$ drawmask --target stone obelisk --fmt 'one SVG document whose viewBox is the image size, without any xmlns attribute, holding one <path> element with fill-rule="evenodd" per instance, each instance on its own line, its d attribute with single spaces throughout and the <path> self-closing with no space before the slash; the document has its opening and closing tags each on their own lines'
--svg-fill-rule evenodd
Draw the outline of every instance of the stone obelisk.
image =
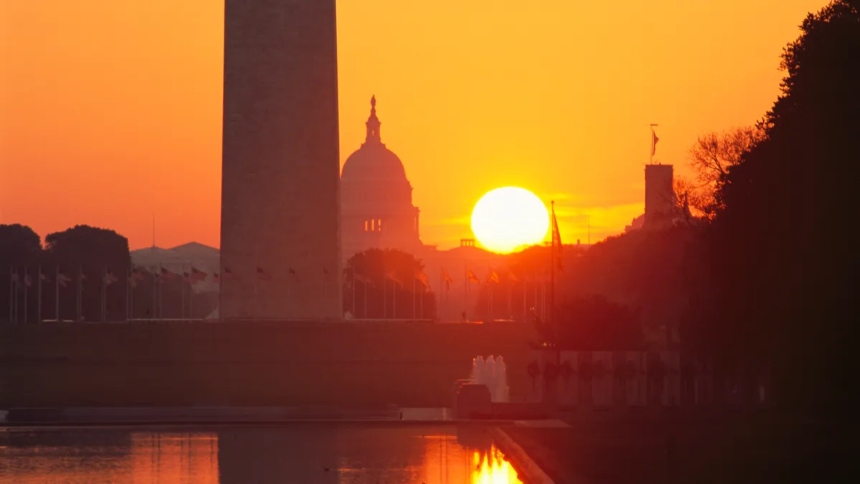
<svg viewBox="0 0 860 484">
<path fill-rule="evenodd" d="M 339 204 L 339 161 L 336 20 L 335 0 L 225 0 L 221 247 L 221 290 L 219 314 L 223 320 L 336 320 L 342 319 Z"/>
</svg>

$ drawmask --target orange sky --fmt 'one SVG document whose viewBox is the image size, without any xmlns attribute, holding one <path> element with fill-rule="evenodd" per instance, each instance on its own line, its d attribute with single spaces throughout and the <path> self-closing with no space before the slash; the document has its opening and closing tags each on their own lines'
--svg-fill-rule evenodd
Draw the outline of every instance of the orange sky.
<svg viewBox="0 0 860 484">
<path fill-rule="evenodd" d="M 797 37 L 803 16 L 826 5 L 825 0 L 618 0 L 614 2 L 480 0 L 466 1 L 339 0 L 338 5 L 341 148 L 342 161 L 362 143 L 371 94 L 377 94 L 383 141 L 403 159 L 422 217 L 422 240 L 448 248 L 471 233 L 467 223 L 472 207 L 484 192 L 502 185 L 519 185 L 557 203 L 564 240 L 586 239 L 585 214 L 590 214 L 592 242 L 619 231 L 643 210 L 643 168 L 650 146 L 649 123 L 659 123 L 658 160 L 686 170 L 686 151 L 700 133 L 754 123 L 776 99 L 781 73 L 777 70 L 782 46 Z M 0 223 L 27 223 L 42 235 L 80 223 L 112 228 L 129 238 L 132 249 L 152 244 L 152 213 L 156 213 L 157 245 L 172 246 L 192 240 L 219 245 L 223 0 L 29 0 L 0 2 Z"/>
</svg>

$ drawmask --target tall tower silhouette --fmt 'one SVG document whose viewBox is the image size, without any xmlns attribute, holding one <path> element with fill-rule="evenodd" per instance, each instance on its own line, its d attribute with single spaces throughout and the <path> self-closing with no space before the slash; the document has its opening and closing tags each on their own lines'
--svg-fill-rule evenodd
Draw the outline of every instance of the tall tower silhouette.
<svg viewBox="0 0 860 484">
<path fill-rule="evenodd" d="M 338 110 L 335 0 L 225 0 L 221 245 L 221 289 L 220 314 L 221 319 L 341 319 Z"/>
</svg>

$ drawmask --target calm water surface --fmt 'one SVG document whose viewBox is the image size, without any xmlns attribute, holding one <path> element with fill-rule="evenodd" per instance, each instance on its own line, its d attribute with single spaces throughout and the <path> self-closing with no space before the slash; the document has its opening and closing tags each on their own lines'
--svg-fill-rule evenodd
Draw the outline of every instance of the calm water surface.
<svg viewBox="0 0 860 484">
<path fill-rule="evenodd" d="M 0 429 L 0 483 L 292 483 L 308 484 L 321 483 L 458 483 L 521 484 L 514 469 L 496 447 L 485 430 L 477 427 L 297 425 L 279 427 L 157 428 L 113 429 L 97 428 L 75 429 Z"/>
</svg>

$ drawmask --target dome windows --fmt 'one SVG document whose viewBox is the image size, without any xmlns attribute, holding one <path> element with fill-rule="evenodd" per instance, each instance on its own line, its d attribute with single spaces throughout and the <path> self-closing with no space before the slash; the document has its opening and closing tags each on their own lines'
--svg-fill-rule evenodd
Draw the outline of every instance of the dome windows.
<svg viewBox="0 0 860 484">
<path fill-rule="evenodd" d="M 373 219 L 364 219 L 364 232 L 382 232 L 382 218 L 375 218 Z"/>
</svg>

